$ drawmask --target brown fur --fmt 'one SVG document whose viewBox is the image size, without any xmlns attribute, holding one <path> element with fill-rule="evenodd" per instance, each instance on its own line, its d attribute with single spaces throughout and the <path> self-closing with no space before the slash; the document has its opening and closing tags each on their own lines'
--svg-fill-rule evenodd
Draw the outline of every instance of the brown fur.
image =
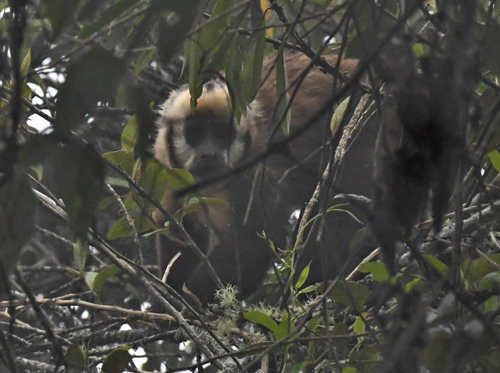
<svg viewBox="0 0 500 373">
<path fill-rule="evenodd" d="M 262 226 L 276 237 L 285 237 L 288 218 L 294 210 L 301 208 L 306 199 L 310 197 L 324 169 L 330 149 L 325 145 L 331 133 L 329 129 L 329 121 L 334 105 L 328 113 L 316 119 L 315 123 L 308 123 L 326 104 L 332 101 L 335 92 L 339 90 L 342 83 L 316 66 L 310 67 L 311 60 L 306 56 L 301 54 L 286 55 L 287 74 L 292 114 L 290 126 L 290 134 L 307 125 L 307 130 L 288 144 L 285 148 L 267 158 L 265 162 L 265 171 L 258 190 L 254 193 L 251 206 L 246 209 L 261 223 L 266 220 L 271 223 Z M 269 57 L 264 60 L 263 77 L 266 79 L 256 97 L 261 112 L 259 123 L 258 151 L 265 151 L 267 145 L 284 139 L 283 131 L 279 128 L 279 120 L 276 116 L 276 80 L 275 57 Z M 358 61 L 346 59 L 341 61 L 340 68 L 341 73 L 354 74 Z M 336 65 L 338 56 L 333 55 L 324 57 L 332 66 Z"/>
<path fill-rule="evenodd" d="M 301 77 L 311 61 L 304 55 L 286 55 L 289 95 L 293 98 L 291 132 L 306 125 L 308 129 L 279 152 L 270 155 L 264 162 L 264 173 L 256 177 L 257 167 L 200 191 L 200 195 L 226 197 L 231 203 L 231 210 L 209 205 L 184 218 L 184 225 L 195 241 L 206 253 L 223 283 L 238 285 L 243 297 L 255 291 L 265 274 L 272 254 L 266 242 L 256 234 L 263 230 L 280 247 L 285 247 L 286 228 L 291 212 L 300 207 L 311 195 L 325 167 L 329 152 L 328 146 L 324 146 L 329 135 L 329 115 L 325 115 L 313 123 L 307 123 L 311 117 L 332 100 L 335 86 L 337 90 L 342 84 L 316 66 L 310 69 L 301 82 Z M 234 165 L 242 164 L 266 150 L 269 144 L 284 139 L 280 129 L 276 130 L 278 119 L 275 114 L 276 98 L 276 75 L 273 56 L 264 60 L 263 75 L 265 80 L 246 116 L 242 118 L 239 126 L 248 131 L 252 140 L 250 152 L 246 158 L 237 160 Z M 174 266 L 168 281 L 179 291 L 184 282 L 205 303 L 211 300 L 216 287 L 210 280 L 205 270 L 189 248 L 179 247 L 163 237 L 159 248 L 161 255 L 160 265 L 163 270 L 170 259 L 180 250 L 184 253 Z M 172 152 L 166 140 L 176 121 L 189 112 L 184 109 L 172 108 L 173 99 L 183 96 L 183 104 L 189 105 L 189 93 L 175 91 L 163 106 L 159 123 L 160 131 L 155 147 L 155 156 L 167 167 L 178 167 L 168 154 Z M 363 144 L 363 149 L 358 149 L 346 164 L 352 171 L 347 172 L 347 185 L 339 184 L 348 192 L 371 194 L 371 155 L 367 149 L 371 144 L 372 134 L 368 134 Z M 328 246 L 326 266 L 332 268 L 336 267 L 333 262 L 345 257 L 346 248 L 353 234 L 360 227 L 343 216 L 331 223 L 339 228 L 341 232 L 332 232 L 334 244 Z M 225 106 L 231 104 L 221 96 L 212 96 L 205 91 L 198 102 L 198 110 L 216 110 L 223 113 Z M 321 266 L 325 253 L 319 254 L 316 248 L 307 248 L 316 262 L 310 276 L 311 281 L 321 281 Z M 179 202 L 174 199 L 171 190 L 167 190 L 161 204 L 173 215 L 180 207 Z M 340 72 L 351 74 L 355 71 L 357 60 L 343 60 L 340 65 Z M 327 56 L 328 63 L 335 65 L 338 56 Z M 211 237 L 215 231 L 218 237 L 217 244 L 214 248 Z M 155 213 L 155 218 L 159 223 L 163 220 Z M 353 184 L 361 180 L 360 188 Z"/>
<path fill-rule="evenodd" d="M 342 82 L 321 70 L 318 66 L 312 66 L 303 79 L 301 79 L 308 67 L 311 61 L 307 56 L 300 54 L 295 55 L 286 55 L 286 61 L 287 75 L 289 86 L 288 92 L 293 101 L 293 119 L 292 126 L 304 125 L 306 120 L 332 99 L 334 92 L 334 82 L 338 91 L 341 86 Z M 261 104 L 261 111 L 267 114 L 266 121 L 267 125 L 272 131 L 276 126 L 276 119 L 273 115 L 275 111 L 276 101 L 276 70 L 274 64 L 275 58 L 269 58 L 265 60 L 263 69 L 265 77 L 270 70 L 271 72 L 259 92 L 256 98 Z M 354 74 L 357 64 L 357 60 L 343 59 L 340 65 L 340 72 L 350 74 Z M 336 55 L 326 56 L 326 61 L 335 66 L 338 58 Z"/>
</svg>

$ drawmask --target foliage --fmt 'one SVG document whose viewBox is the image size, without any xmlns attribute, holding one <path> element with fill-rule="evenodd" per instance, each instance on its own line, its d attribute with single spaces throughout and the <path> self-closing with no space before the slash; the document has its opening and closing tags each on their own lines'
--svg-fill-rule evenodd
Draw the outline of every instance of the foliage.
<svg viewBox="0 0 500 373">
<path fill-rule="evenodd" d="M 395 371 L 418 372 L 421 366 L 431 372 L 495 372 L 500 370 L 498 314 L 500 281 L 499 173 L 500 11 L 496 3 L 478 0 L 473 25 L 463 36 L 458 26 L 451 32 L 443 18 L 461 26 L 460 1 L 410 1 L 263 0 L 173 1 L 151 0 L 0 0 L 0 317 L 0 371 L 138 372 L 143 371 L 225 371 L 342 372 Z M 290 245 L 278 248 L 264 231 L 262 235 L 277 257 L 263 304 L 239 303 L 232 287 L 221 290 L 211 310 L 193 308 L 156 277 L 155 234 L 184 242 L 175 229 L 184 217 L 211 203 L 230 208 L 227 201 L 186 195 L 183 207 L 161 228 L 151 218 L 167 186 L 179 191 L 193 185 L 192 175 L 182 170 L 167 170 L 151 157 L 151 139 L 154 135 L 155 109 L 179 83 L 188 83 L 193 108 L 209 75 L 222 72 L 230 87 L 237 118 L 243 116 L 261 83 L 263 55 L 277 53 L 277 97 L 282 97 L 277 112 L 283 133 L 288 135 L 291 115 L 283 55 L 292 49 L 310 56 L 336 52 L 362 61 L 360 73 L 350 78 L 371 83 L 362 87 L 381 110 L 381 97 L 390 92 L 408 94 L 412 74 L 419 74 L 432 60 L 453 49 L 453 64 L 475 62 L 474 78 L 453 76 L 452 81 L 465 82 L 471 92 L 465 106 L 448 108 L 457 113 L 450 132 L 464 130 L 463 142 L 453 145 L 463 174 L 451 199 L 452 211 L 439 211 L 443 222 L 440 235 L 430 233 L 430 221 L 400 223 L 409 233 L 381 243 L 383 256 L 379 259 L 377 249 L 347 277 L 306 286 L 311 267 L 295 268 L 304 242 L 318 239 L 323 215 L 350 213 L 337 204 L 309 216 L 288 238 Z M 341 100 L 331 120 L 332 131 L 341 128 L 350 103 Z M 406 111 L 407 116 L 388 110 L 380 116 L 389 120 L 420 116 L 423 111 Z M 439 195 L 440 177 L 430 180 L 423 201 L 411 201 L 426 205 L 429 191 Z M 366 237 L 366 227 L 352 240 L 353 251 Z M 456 50 L 456 38 L 474 41 Z M 406 207 L 406 198 L 396 195 L 391 199 Z M 380 113 L 370 113 L 359 120 L 361 125 Z M 328 74 L 333 67 L 317 60 Z M 372 214 L 384 220 L 386 210 Z M 447 92 L 451 97 L 456 87 L 452 82 Z"/>
</svg>

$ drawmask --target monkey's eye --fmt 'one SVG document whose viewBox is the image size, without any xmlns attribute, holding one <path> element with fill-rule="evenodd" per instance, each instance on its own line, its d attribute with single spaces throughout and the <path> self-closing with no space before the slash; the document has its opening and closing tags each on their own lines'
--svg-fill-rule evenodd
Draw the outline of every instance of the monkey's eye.
<svg viewBox="0 0 500 373">
<path fill-rule="evenodd" d="M 206 126 L 203 125 L 202 120 L 196 116 L 191 116 L 186 119 L 184 130 L 184 135 L 187 143 L 192 147 L 196 147 L 201 144 L 206 137 Z"/>
</svg>

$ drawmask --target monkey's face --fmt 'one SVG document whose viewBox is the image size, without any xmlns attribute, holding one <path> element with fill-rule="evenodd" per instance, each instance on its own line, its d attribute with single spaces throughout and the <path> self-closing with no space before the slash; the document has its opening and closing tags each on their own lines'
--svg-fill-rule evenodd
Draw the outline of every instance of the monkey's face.
<svg viewBox="0 0 500 373">
<path fill-rule="evenodd" d="M 212 111 L 198 111 L 185 118 L 183 126 L 174 126 L 172 136 L 172 144 L 174 148 L 174 154 L 176 162 L 179 166 L 191 172 L 195 177 L 202 178 L 227 171 L 240 161 L 247 147 L 245 134 L 242 134 L 237 131 L 237 126 L 232 115 L 225 115 L 222 113 L 216 113 Z"/>
<path fill-rule="evenodd" d="M 187 87 L 182 87 L 178 90 L 173 92 L 162 108 L 159 124 L 160 128 L 155 147 L 155 154 L 158 160 L 170 168 L 180 168 L 190 171 L 197 180 L 202 179 L 228 171 L 244 159 L 251 146 L 251 137 L 244 120 L 239 125 L 235 120 L 229 95 L 225 83 L 218 81 L 210 81 L 204 85 L 202 96 L 198 100 L 197 108 L 193 111 L 190 106 L 190 95 Z"/>
</svg>

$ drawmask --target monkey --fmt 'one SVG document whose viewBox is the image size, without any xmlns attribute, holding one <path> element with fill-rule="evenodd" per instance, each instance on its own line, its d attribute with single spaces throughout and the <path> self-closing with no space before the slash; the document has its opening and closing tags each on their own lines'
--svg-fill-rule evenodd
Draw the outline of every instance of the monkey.
<svg viewBox="0 0 500 373">
<path fill-rule="evenodd" d="M 187 84 L 172 92 L 161 108 L 158 124 L 159 131 L 154 147 L 155 157 L 168 169 L 179 168 L 189 171 L 197 182 L 229 170 L 248 158 L 250 153 L 256 151 L 256 140 L 259 136 L 257 132 L 255 112 L 249 111 L 237 124 L 226 83 L 218 79 L 214 79 L 204 84 L 202 94 L 198 100 L 196 110 L 192 112 L 190 104 L 190 94 Z M 255 276 L 255 280 L 245 281 L 245 285 L 261 280 L 269 262 L 269 254 L 261 256 L 258 250 L 248 251 L 237 258 L 234 246 L 236 245 L 235 232 L 234 209 L 216 204 L 208 204 L 183 217 L 182 222 L 186 230 L 209 259 L 223 283 L 240 284 L 237 268 L 242 259 L 253 265 L 246 266 L 244 276 L 251 279 Z M 177 291 L 181 291 L 184 285 L 204 304 L 213 299 L 213 295 L 216 288 L 205 268 L 201 267 L 199 259 L 189 248 L 178 245 L 164 237 L 158 237 L 157 243 L 161 273 L 179 250 L 182 254 L 171 268 L 168 279 L 169 284 Z M 229 190 L 238 190 L 241 186 L 228 186 L 228 181 L 214 183 L 196 193 L 196 197 L 231 200 Z M 168 187 L 160 204 L 171 214 L 175 214 L 182 206 L 173 189 Z M 161 224 L 165 223 L 164 217 L 156 210 L 154 217 L 157 223 Z M 247 285 L 239 287 L 243 294 L 250 292 Z"/>
<path fill-rule="evenodd" d="M 250 116 L 242 120 L 241 124 L 235 127 L 231 102 L 226 84 L 218 80 L 212 80 L 204 84 L 202 94 L 198 101 L 196 112 L 191 112 L 189 88 L 185 85 L 172 92 L 160 109 L 160 116 L 158 122 L 158 133 L 154 148 L 155 158 L 168 169 L 180 168 L 189 171 L 196 182 L 230 169 L 248 152 L 254 122 Z M 230 242 L 230 209 L 221 205 L 208 204 L 182 217 L 182 222 L 186 230 L 208 257 L 214 246 Z M 188 276 L 197 268 L 199 260 L 189 247 L 184 247 L 163 237 L 157 237 L 160 269 L 162 273 L 170 261 L 179 250 L 182 254 L 172 267 L 168 280 L 174 289 L 181 291 Z M 170 214 L 174 215 L 181 210 L 182 203 L 175 195 L 175 189 L 168 187 L 160 203 Z M 228 200 L 228 192 L 223 183 L 210 186 L 197 193 L 197 197 Z M 211 299 L 214 288 L 204 291 L 202 281 L 196 285 L 191 285 L 200 300 Z M 165 224 L 165 217 L 155 210 L 154 218 L 157 223 Z M 224 282 L 234 282 L 233 278 L 222 278 Z"/>
<path fill-rule="evenodd" d="M 233 114 L 228 91 L 226 85 L 220 81 L 213 80 L 203 85 L 203 93 L 198 101 L 196 113 L 191 112 L 189 91 L 187 85 L 172 93 L 162 107 L 159 122 L 159 132 L 154 146 L 155 158 L 168 169 L 179 168 L 189 171 L 197 181 L 227 171 L 241 160 L 249 150 L 249 146 L 252 136 L 255 136 L 254 121 L 252 117 L 243 118 L 241 125 L 235 126 L 233 122 Z M 208 224 L 215 224 L 218 229 L 223 229 L 229 222 L 229 217 L 227 209 L 212 206 L 208 208 L 208 212 L 199 212 L 195 214 L 198 221 L 204 226 Z M 211 186 L 202 193 L 203 197 L 221 198 L 226 200 L 227 194 L 223 187 Z M 173 190 L 168 190 L 164 195 L 162 204 L 169 212 L 174 213 L 174 207 L 176 203 Z"/>
<path fill-rule="evenodd" d="M 328 158 L 328 114 L 319 116 L 312 124 L 309 119 L 331 101 L 342 82 L 315 66 L 307 70 L 312 60 L 301 54 L 286 54 L 286 66 L 289 85 L 289 93 L 292 98 L 290 132 L 302 130 L 300 135 L 289 141 L 283 141 L 284 135 L 278 130 L 279 122 L 276 113 L 276 85 L 275 56 L 266 57 L 263 66 L 263 82 L 246 114 L 236 121 L 227 84 L 222 79 L 213 79 L 205 83 L 195 111 L 191 110 L 189 89 L 186 85 L 173 92 L 161 107 L 154 152 L 156 159 L 167 168 L 180 168 L 190 171 L 196 181 L 202 181 L 231 170 L 257 157 L 274 144 L 285 144 L 264 159 L 261 165 L 249 168 L 245 172 L 211 184 L 196 192 L 198 196 L 221 198 L 229 201 L 230 206 L 208 205 L 184 216 L 182 222 L 185 228 L 206 255 L 223 283 L 230 283 L 238 287 L 242 299 L 254 292 L 267 273 L 273 255 L 268 243 L 257 234 L 262 231 L 280 247 L 286 246 L 287 224 L 293 211 L 298 209 L 311 197 L 326 164 L 324 160 Z M 158 241 L 159 260 L 161 272 L 179 250 L 182 256 L 171 266 L 168 281 L 179 292 L 184 285 L 204 303 L 211 301 L 217 288 L 198 259 L 188 247 L 182 247 L 162 236 Z M 368 178 L 372 175 L 370 146 L 374 136 L 369 134 L 350 161 L 345 162 L 343 179 L 347 179 L 346 191 L 370 195 Z M 175 196 L 175 191 L 168 188 L 161 202 L 163 207 L 171 214 L 178 212 L 182 204 Z M 332 223 L 340 226 L 340 236 L 353 234 L 359 227 L 344 217 Z M 357 60 L 341 59 L 339 66 L 340 73 L 353 74 L 357 66 Z M 318 248 L 311 248 L 311 255 L 303 260 L 313 260 L 317 267 L 324 267 L 323 254 L 317 256 Z M 320 271 L 312 270 L 309 281 L 321 281 Z M 351 237 L 340 240 L 333 234 L 335 246 L 348 243 Z M 338 55 L 325 56 L 330 65 L 336 66 Z M 154 219 L 160 224 L 165 223 L 161 214 L 155 213 Z M 336 253 L 338 247 L 324 249 Z M 337 254 L 327 260 L 337 262 Z"/>
</svg>

